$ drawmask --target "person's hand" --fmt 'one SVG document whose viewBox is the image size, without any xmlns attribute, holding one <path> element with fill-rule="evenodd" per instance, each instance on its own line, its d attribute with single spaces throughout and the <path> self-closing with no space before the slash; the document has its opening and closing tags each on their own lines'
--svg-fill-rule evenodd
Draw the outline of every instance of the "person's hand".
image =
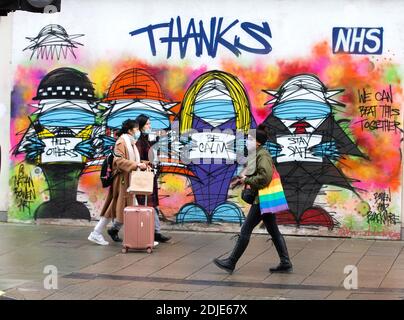
<svg viewBox="0 0 404 320">
<path fill-rule="evenodd" d="M 239 183 L 239 181 L 240 180 L 237 179 L 233 180 L 230 184 L 230 189 L 234 189 Z"/>
<path fill-rule="evenodd" d="M 240 183 L 245 184 L 245 182 L 246 176 L 244 175 L 239 178 Z"/>
<path fill-rule="evenodd" d="M 231 181 L 230 188 L 233 189 L 242 184 L 240 177 L 236 177 Z"/>
<path fill-rule="evenodd" d="M 147 164 L 145 163 L 139 163 L 138 166 L 138 168 L 142 170 L 146 170 L 147 168 Z"/>
</svg>

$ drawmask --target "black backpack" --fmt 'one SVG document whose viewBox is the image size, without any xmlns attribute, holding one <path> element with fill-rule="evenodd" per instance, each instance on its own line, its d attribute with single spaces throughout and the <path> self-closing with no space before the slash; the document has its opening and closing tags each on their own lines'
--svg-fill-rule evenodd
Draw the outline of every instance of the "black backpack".
<svg viewBox="0 0 404 320">
<path fill-rule="evenodd" d="M 114 153 L 110 153 L 104 160 L 102 164 L 100 176 L 101 181 L 103 188 L 106 188 L 111 186 L 113 181 L 114 175 L 113 177 L 112 170 L 113 172 L 112 167 L 114 157 Z"/>
</svg>

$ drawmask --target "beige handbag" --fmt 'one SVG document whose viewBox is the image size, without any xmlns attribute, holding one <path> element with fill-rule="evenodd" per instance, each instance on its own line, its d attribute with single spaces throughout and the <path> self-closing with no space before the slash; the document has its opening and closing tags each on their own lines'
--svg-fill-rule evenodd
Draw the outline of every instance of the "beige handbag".
<svg viewBox="0 0 404 320">
<path fill-rule="evenodd" d="M 132 192 L 138 195 L 149 195 L 153 193 L 154 181 L 154 173 L 149 169 L 145 170 L 147 171 L 142 171 L 138 170 L 134 171 L 131 172 L 129 189 L 128 187 L 127 192 Z"/>
</svg>

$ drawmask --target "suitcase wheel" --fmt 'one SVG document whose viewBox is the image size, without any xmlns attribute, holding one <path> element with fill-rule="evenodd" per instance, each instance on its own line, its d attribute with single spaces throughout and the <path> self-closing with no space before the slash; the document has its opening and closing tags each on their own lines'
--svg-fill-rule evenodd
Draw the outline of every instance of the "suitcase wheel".
<svg viewBox="0 0 404 320">
<path fill-rule="evenodd" d="M 147 248 L 147 253 L 150 254 L 152 253 L 152 248 L 148 247 L 150 248 Z"/>
<path fill-rule="evenodd" d="M 127 247 L 123 247 L 121 251 L 121 252 L 125 254 L 128 253 L 128 248 Z"/>
</svg>

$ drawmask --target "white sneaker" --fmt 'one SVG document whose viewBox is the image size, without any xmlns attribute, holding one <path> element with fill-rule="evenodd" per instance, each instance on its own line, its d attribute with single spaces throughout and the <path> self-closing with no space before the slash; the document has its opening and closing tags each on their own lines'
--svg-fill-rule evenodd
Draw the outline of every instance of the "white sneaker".
<svg viewBox="0 0 404 320">
<path fill-rule="evenodd" d="M 103 237 L 102 234 L 98 234 L 94 232 L 91 232 L 88 238 L 88 240 L 92 242 L 101 245 L 105 245 L 103 246 L 109 245 L 109 241 L 108 243 Z"/>
<path fill-rule="evenodd" d="M 156 247 L 159 243 L 160 242 L 154 241 L 154 247 Z"/>
</svg>

